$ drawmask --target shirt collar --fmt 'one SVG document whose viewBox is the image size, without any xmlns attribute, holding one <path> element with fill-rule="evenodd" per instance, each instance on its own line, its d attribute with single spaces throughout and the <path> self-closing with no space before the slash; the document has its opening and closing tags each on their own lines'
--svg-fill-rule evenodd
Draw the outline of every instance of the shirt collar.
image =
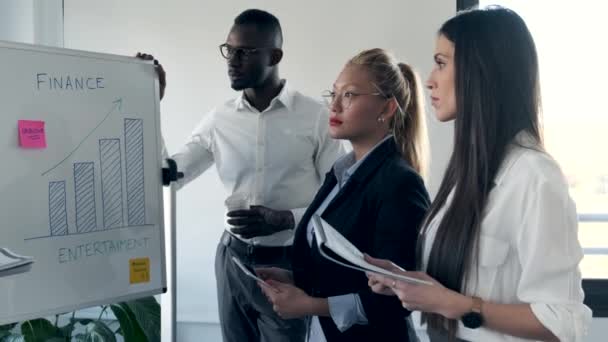
<svg viewBox="0 0 608 342">
<path fill-rule="evenodd" d="M 290 111 L 293 111 L 294 99 L 295 93 L 291 91 L 286 80 L 281 80 L 282 88 L 278 95 L 274 98 L 272 100 L 267 110 L 271 109 L 279 103 L 280 103 L 286 108 Z M 249 103 L 245 97 L 244 91 L 241 91 L 239 95 L 235 101 L 236 108 L 238 111 L 243 110 L 251 111 L 252 112 L 256 112 L 253 106 Z"/>
<path fill-rule="evenodd" d="M 393 138 L 393 135 L 388 135 L 380 141 L 369 151 L 359 160 L 357 161 L 355 157 L 354 151 L 352 151 L 337 160 L 334 165 L 334 174 L 338 181 L 341 188 L 363 163 L 372 152 L 379 146 L 383 143 L 390 138 Z"/>
</svg>

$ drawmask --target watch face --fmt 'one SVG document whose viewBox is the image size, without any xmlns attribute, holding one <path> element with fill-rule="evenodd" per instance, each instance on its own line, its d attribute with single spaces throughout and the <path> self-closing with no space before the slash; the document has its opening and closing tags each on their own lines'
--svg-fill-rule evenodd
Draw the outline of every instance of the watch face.
<svg viewBox="0 0 608 342">
<path fill-rule="evenodd" d="M 474 312 L 470 312 L 462 316 L 461 320 L 464 326 L 471 329 L 475 329 L 481 327 L 483 323 L 483 318 L 480 313 Z"/>
</svg>

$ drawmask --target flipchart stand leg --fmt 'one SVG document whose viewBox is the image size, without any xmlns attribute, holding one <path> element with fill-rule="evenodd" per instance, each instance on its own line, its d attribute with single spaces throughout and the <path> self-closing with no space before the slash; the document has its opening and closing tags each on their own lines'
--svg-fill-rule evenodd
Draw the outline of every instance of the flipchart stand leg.
<svg viewBox="0 0 608 342">
<path fill-rule="evenodd" d="M 177 295 L 176 286 L 176 190 L 176 181 L 183 177 L 183 173 L 177 171 L 177 166 L 174 160 L 168 159 L 166 160 L 168 167 L 162 169 L 164 190 L 165 216 L 165 260 L 167 272 L 167 291 L 161 297 L 161 342 L 176 342 L 176 299 Z"/>
</svg>

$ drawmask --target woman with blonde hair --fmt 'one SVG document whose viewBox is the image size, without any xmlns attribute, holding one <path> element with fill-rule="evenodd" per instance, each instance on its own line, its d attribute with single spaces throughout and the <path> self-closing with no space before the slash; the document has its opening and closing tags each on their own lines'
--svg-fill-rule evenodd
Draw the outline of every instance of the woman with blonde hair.
<svg viewBox="0 0 608 342">
<path fill-rule="evenodd" d="M 366 275 L 362 272 L 343 267 L 322 257 L 316 245 L 311 218 L 314 214 L 319 215 L 359 249 L 365 253 L 394 260 L 401 266 L 410 269 L 416 265 L 415 248 L 420 225 L 430 203 L 421 174 L 425 173 L 426 135 L 425 118 L 416 75 L 408 65 L 396 62 L 389 53 L 379 48 L 360 52 L 346 64 L 329 92 L 325 93 L 330 109 L 330 134 L 333 138 L 351 141 L 353 151 L 336 162 L 298 226 L 294 237 L 293 273 L 278 269 L 257 269 L 258 274 L 274 288 L 261 285 L 277 313 L 284 318 L 309 317 L 307 342 L 360 341 L 409 341 L 408 312 L 402 308 L 398 299 L 375 294 L 367 285 Z"/>
</svg>

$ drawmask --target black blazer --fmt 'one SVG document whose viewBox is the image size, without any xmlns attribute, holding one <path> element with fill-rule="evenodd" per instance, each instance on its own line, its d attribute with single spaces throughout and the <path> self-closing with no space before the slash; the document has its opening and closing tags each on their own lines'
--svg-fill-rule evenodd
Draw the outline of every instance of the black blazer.
<svg viewBox="0 0 608 342">
<path fill-rule="evenodd" d="M 421 178 L 400 156 L 394 139 L 388 139 L 379 146 L 366 158 L 322 214 L 323 218 L 363 252 L 375 257 L 389 259 L 408 270 L 413 270 L 416 265 L 415 255 L 416 243 L 420 226 L 430 204 L 429 197 Z M 406 319 L 410 312 L 403 309 L 398 298 L 374 294 L 369 287 L 365 273 L 340 266 L 320 256 L 315 240 L 312 249 L 308 244 L 306 233 L 310 219 L 337 183 L 333 168 L 326 176 L 324 183 L 308 208 L 296 230 L 293 248 L 293 271 L 295 284 L 311 296 L 323 298 L 352 293 L 359 295 L 368 320 L 368 325 L 355 325 L 343 332 L 339 331 L 330 317 L 319 317 L 327 342 L 352 341 L 409 341 Z"/>
</svg>

